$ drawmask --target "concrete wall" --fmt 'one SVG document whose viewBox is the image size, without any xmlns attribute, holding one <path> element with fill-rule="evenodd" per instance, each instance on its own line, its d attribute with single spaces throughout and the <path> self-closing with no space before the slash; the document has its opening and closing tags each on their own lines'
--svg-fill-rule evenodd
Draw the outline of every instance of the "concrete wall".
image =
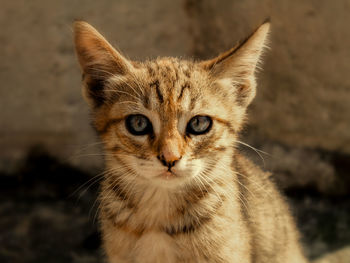
<svg viewBox="0 0 350 263">
<path fill-rule="evenodd" d="M 324 151 L 350 155 L 350 35 L 348 27 L 350 23 L 350 2 L 346 0 L 329 1 L 325 0 L 293 1 L 251 0 L 243 1 L 221 0 L 181 0 L 169 1 L 151 0 L 53 1 L 33 0 L 2 1 L 0 12 L 0 40 L 1 44 L 0 53 L 0 108 L 0 170 L 12 171 L 34 145 L 42 145 L 51 153 L 61 159 L 87 169 L 101 165 L 97 144 L 91 145 L 98 140 L 89 125 L 88 109 L 80 94 L 80 73 L 73 50 L 71 25 L 74 19 L 83 19 L 94 25 L 114 44 L 132 59 L 143 59 L 158 56 L 177 56 L 201 58 L 208 58 L 230 47 L 249 33 L 268 16 L 272 22 L 271 47 L 265 57 L 264 70 L 258 74 L 259 79 L 258 94 L 250 110 L 250 125 L 246 135 L 247 140 L 263 147 L 267 141 L 292 149 L 320 149 Z M 304 155 L 298 155 L 301 163 Z"/>
</svg>

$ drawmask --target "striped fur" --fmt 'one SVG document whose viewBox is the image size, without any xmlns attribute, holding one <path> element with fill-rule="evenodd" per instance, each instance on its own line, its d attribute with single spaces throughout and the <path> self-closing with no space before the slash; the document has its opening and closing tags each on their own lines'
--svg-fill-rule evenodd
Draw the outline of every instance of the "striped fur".
<svg viewBox="0 0 350 263">
<path fill-rule="evenodd" d="M 98 32 L 85 22 L 76 22 L 75 27 L 76 50 L 84 75 L 84 94 L 92 109 L 94 125 L 105 146 L 107 167 L 100 196 L 100 219 L 105 251 L 109 262 L 170 262 L 214 262 L 218 263 L 241 262 L 284 262 L 305 262 L 298 241 L 298 235 L 286 204 L 267 175 L 238 153 L 235 148 L 238 134 L 245 120 L 245 111 L 255 94 L 255 81 L 254 74 L 266 41 L 269 25 L 265 23 L 243 44 L 209 61 L 201 62 L 187 61 L 174 58 L 162 58 L 141 63 L 128 61 L 110 45 Z M 143 136 L 135 136 L 129 133 L 125 125 L 125 118 L 132 114 L 142 114 L 151 121 L 153 129 L 151 133 Z M 197 135 L 189 134 L 186 128 L 190 119 L 197 115 L 210 116 L 213 122 L 211 130 L 207 134 Z M 166 161 L 173 162 L 171 169 L 165 166 Z"/>
</svg>

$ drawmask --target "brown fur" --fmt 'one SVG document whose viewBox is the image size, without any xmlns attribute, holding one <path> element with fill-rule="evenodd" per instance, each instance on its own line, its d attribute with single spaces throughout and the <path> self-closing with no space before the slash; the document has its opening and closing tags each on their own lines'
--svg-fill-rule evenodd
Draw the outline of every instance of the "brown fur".
<svg viewBox="0 0 350 263">
<path fill-rule="evenodd" d="M 92 109 L 94 125 L 105 145 L 107 168 L 100 197 L 100 219 L 104 245 L 109 263 L 124 262 L 215 262 L 219 263 L 238 262 L 278 263 L 306 262 L 298 243 L 298 235 L 287 205 L 269 178 L 269 174 L 263 172 L 239 153 L 234 147 L 239 143 L 237 137 L 245 119 L 245 111 L 255 94 L 255 72 L 266 41 L 269 25 L 265 23 L 241 45 L 210 61 L 198 62 L 182 60 L 175 58 L 162 58 L 142 63 L 129 61 L 116 51 L 98 32 L 85 22 L 76 22 L 75 27 L 76 50 L 84 75 L 84 94 Z M 142 114 L 151 121 L 153 129 L 149 134 L 141 136 L 132 135 L 126 130 L 125 119 L 131 114 Z M 209 132 L 199 135 L 190 134 L 186 128 L 193 116 L 209 116 L 213 122 Z"/>
</svg>

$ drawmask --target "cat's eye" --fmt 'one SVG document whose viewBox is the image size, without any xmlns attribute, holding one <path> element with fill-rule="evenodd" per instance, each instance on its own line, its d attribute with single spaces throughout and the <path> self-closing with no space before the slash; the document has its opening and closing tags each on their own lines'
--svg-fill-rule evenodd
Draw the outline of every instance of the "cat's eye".
<svg viewBox="0 0 350 263">
<path fill-rule="evenodd" d="M 207 133 L 211 129 L 212 125 L 212 119 L 210 118 L 211 117 L 198 115 L 194 117 L 188 122 L 186 130 L 187 132 L 188 133 L 196 135 L 199 135 Z"/>
<path fill-rule="evenodd" d="M 139 114 L 133 114 L 135 115 L 130 115 L 126 118 L 125 123 L 127 129 L 131 134 L 141 136 L 141 135 L 145 135 L 151 133 L 153 128 L 151 123 L 147 117 L 143 115 Z"/>
</svg>

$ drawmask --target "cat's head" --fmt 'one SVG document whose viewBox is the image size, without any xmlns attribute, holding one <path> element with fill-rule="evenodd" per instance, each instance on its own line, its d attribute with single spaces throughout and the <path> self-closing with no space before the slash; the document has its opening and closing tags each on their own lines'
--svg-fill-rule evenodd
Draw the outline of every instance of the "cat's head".
<svg viewBox="0 0 350 263">
<path fill-rule="evenodd" d="M 177 185 L 191 178 L 208 176 L 215 167 L 230 163 L 236 137 L 242 125 L 247 107 L 254 97 L 256 84 L 254 75 L 265 45 L 270 23 L 264 23 L 243 43 L 211 60 L 198 62 L 169 58 L 162 58 L 142 63 L 128 60 L 112 47 L 95 29 L 85 22 L 76 22 L 74 27 L 77 56 L 83 72 L 84 95 L 92 109 L 94 126 L 105 144 L 109 169 L 124 172 L 126 176 L 161 185 Z"/>
</svg>

